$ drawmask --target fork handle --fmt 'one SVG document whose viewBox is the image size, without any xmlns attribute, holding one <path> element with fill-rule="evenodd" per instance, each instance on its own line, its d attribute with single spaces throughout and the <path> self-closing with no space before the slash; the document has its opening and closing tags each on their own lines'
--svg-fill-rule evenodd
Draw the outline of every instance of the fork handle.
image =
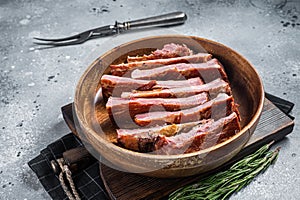
<svg viewBox="0 0 300 200">
<path fill-rule="evenodd" d="M 129 21 L 123 23 L 124 27 L 126 27 L 126 30 L 131 29 L 148 28 L 160 26 L 167 26 L 178 25 L 182 24 L 186 21 L 187 17 L 185 13 L 181 12 L 175 12 L 167 14 L 151 17 L 137 20 Z"/>
</svg>

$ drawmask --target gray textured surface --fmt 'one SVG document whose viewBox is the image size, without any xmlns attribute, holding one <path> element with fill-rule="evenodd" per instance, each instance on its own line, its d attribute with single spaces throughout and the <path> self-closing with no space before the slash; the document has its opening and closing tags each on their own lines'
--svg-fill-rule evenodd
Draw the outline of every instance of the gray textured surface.
<svg viewBox="0 0 300 200">
<path fill-rule="evenodd" d="M 86 1 L 16 1 L 0 0 L 0 9 L 0 139 L 0 199 L 49 199 L 49 197 L 27 165 L 28 161 L 35 156 L 49 143 L 69 132 L 60 113 L 60 107 L 72 101 L 74 94 L 76 83 L 87 66 L 101 51 L 101 44 L 108 44 L 109 38 L 103 38 L 87 42 L 81 45 L 42 50 L 38 50 L 32 43 L 32 36 L 47 36 L 51 37 L 67 35 L 96 26 L 114 23 L 117 19 L 121 21 L 159 14 L 179 10 L 186 12 L 188 16 L 188 20 L 185 25 L 173 28 L 177 33 L 200 36 L 218 41 L 233 48 L 242 54 L 255 65 L 263 80 L 266 91 L 287 99 L 296 104 L 292 114 L 296 117 L 296 125 L 292 134 L 277 145 L 283 146 L 277 163 L 231 199 L 299 199 L 300 169 L 299 128 L 297 124 L 300 118 L 299 105 L 300 94 L 299 90 L 300 78 L 300 0 L 295 0 L 286 2 L 281 0 L 267 1 L 254 0 L 250 1 L 221 0 L 205 1 L 188 0 L 184 1 L 162 1 L 158 0 L 144 1 L 105 0 L 101 1 L 92 0 Z"/>
</svg>

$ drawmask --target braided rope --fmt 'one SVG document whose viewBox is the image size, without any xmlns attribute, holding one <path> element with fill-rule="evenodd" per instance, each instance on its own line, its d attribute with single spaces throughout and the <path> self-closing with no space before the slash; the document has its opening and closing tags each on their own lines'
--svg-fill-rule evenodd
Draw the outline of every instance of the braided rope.
<svg viewBox="0 0 300 200">
<path fill-rule="evenodd" d="M 80 198 L 75 186 L 75 185 L 72 178 L 72 174 L 68 167 L 68 166 L 63 164 L 63 159 L 61 158 L 59 159 L 57 159 L 57 161 L 61 169 L 61 171 L 59 175 L 59 180 L 61 184 L 63 189 L 67 196 L 70 200 L 80 200 Z M 72 192 L 70 191 L 65 182 L 64 177 L 64 173 L 66 176 L 68 181 L 71 188 Z M 73 195 L 72 193 L 73 191 Z"/>
<path fill-rule="evenodd" d="M 64 169 L 66 174 L 67 179 L 69 182 L 71 188 L 76 200 L 80 200 L 80 198 L 75 186 L 75 185 L 72 178 L 72 173 L 69 169 L 67 165 L 64 165 Z"/>
</svg>

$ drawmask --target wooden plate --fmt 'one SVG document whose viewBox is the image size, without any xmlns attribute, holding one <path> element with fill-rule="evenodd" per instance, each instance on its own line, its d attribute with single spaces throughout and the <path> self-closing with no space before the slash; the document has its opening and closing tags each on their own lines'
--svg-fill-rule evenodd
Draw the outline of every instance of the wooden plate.
<svg viewBox="0 0 300 200">
<path fill-rule="evenodd" d="M 168 35 L 164 36 L 149 37 L 130 42 L 112 49 L 100 57 L 92 63 L 82 76 L 77 86 L 74 103 L 77 130 L 81 138 L 91 147 L 90 150 L 97 158 L 100 154 L 104 163 L 119 170 L 135 173 L 141 173 L 149 176 L 162 177 L 184 177 L 204 172 L 215 168 L 221 165 L 230 159 L 239 152 L 249 139 L 256 127 L 262 111 L 264 98 L 263 86 L 260 78 L 257 72 L 251 64 L 242 56 L 233 50 L 219 43 L 198 37 L 178 35 Z M 124 62 L 128 55 L 141 55 L 145 53 L 150 53 L 152 49 L 162 48 L 164 44 L 172 43 L 185 44 L 196 52 L 206 52 L 210 53 L 222 63 L 228 76 L 236 103 L 240 105 L 239 109 L 242 117 L 242 129 L 237 135 L 222 143 L 207 149 L 192 153 L 176 155 L 155 155 L 151 154 L 134 152 L 117 146 L 112 143 L 116 136 L 115 132 L 115 128 L 109 118 L 105 108 L 105 100 L 102 96 L 101 88 L 99 84 L 100 79 L 103 74 L 108 73 L 110 64 L 115 64 Z M 94 114 L 95 110 L 100 111 L 96 118 Z"/>
</svg>

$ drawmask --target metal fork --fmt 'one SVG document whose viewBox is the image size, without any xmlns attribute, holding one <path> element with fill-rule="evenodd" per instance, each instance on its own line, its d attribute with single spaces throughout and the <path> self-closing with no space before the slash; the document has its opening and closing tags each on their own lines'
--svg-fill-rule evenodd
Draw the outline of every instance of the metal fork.
<svg viewBox="0 0 300 200">
<path fill-rule="evenodd" d="M 83 32 L 69 37 L 53 39 L 33 37 L 37 40 L 44 42 L 34 42 L 35 44 L 44 45 L 60 46 L 80 44 L 90 39 L 112 35 L 121 33 L 125 31 L 130 30 L 145 28 L 170 26 L 183 24 L 187 18 L 186 14 L 182 12 L 175 12 L 171 13 L 142 19 L 124 22 L 122 23 L 116 21 L 114 25 L 109 25 L 96 28 L 89 30 Z"/>
</svg>

